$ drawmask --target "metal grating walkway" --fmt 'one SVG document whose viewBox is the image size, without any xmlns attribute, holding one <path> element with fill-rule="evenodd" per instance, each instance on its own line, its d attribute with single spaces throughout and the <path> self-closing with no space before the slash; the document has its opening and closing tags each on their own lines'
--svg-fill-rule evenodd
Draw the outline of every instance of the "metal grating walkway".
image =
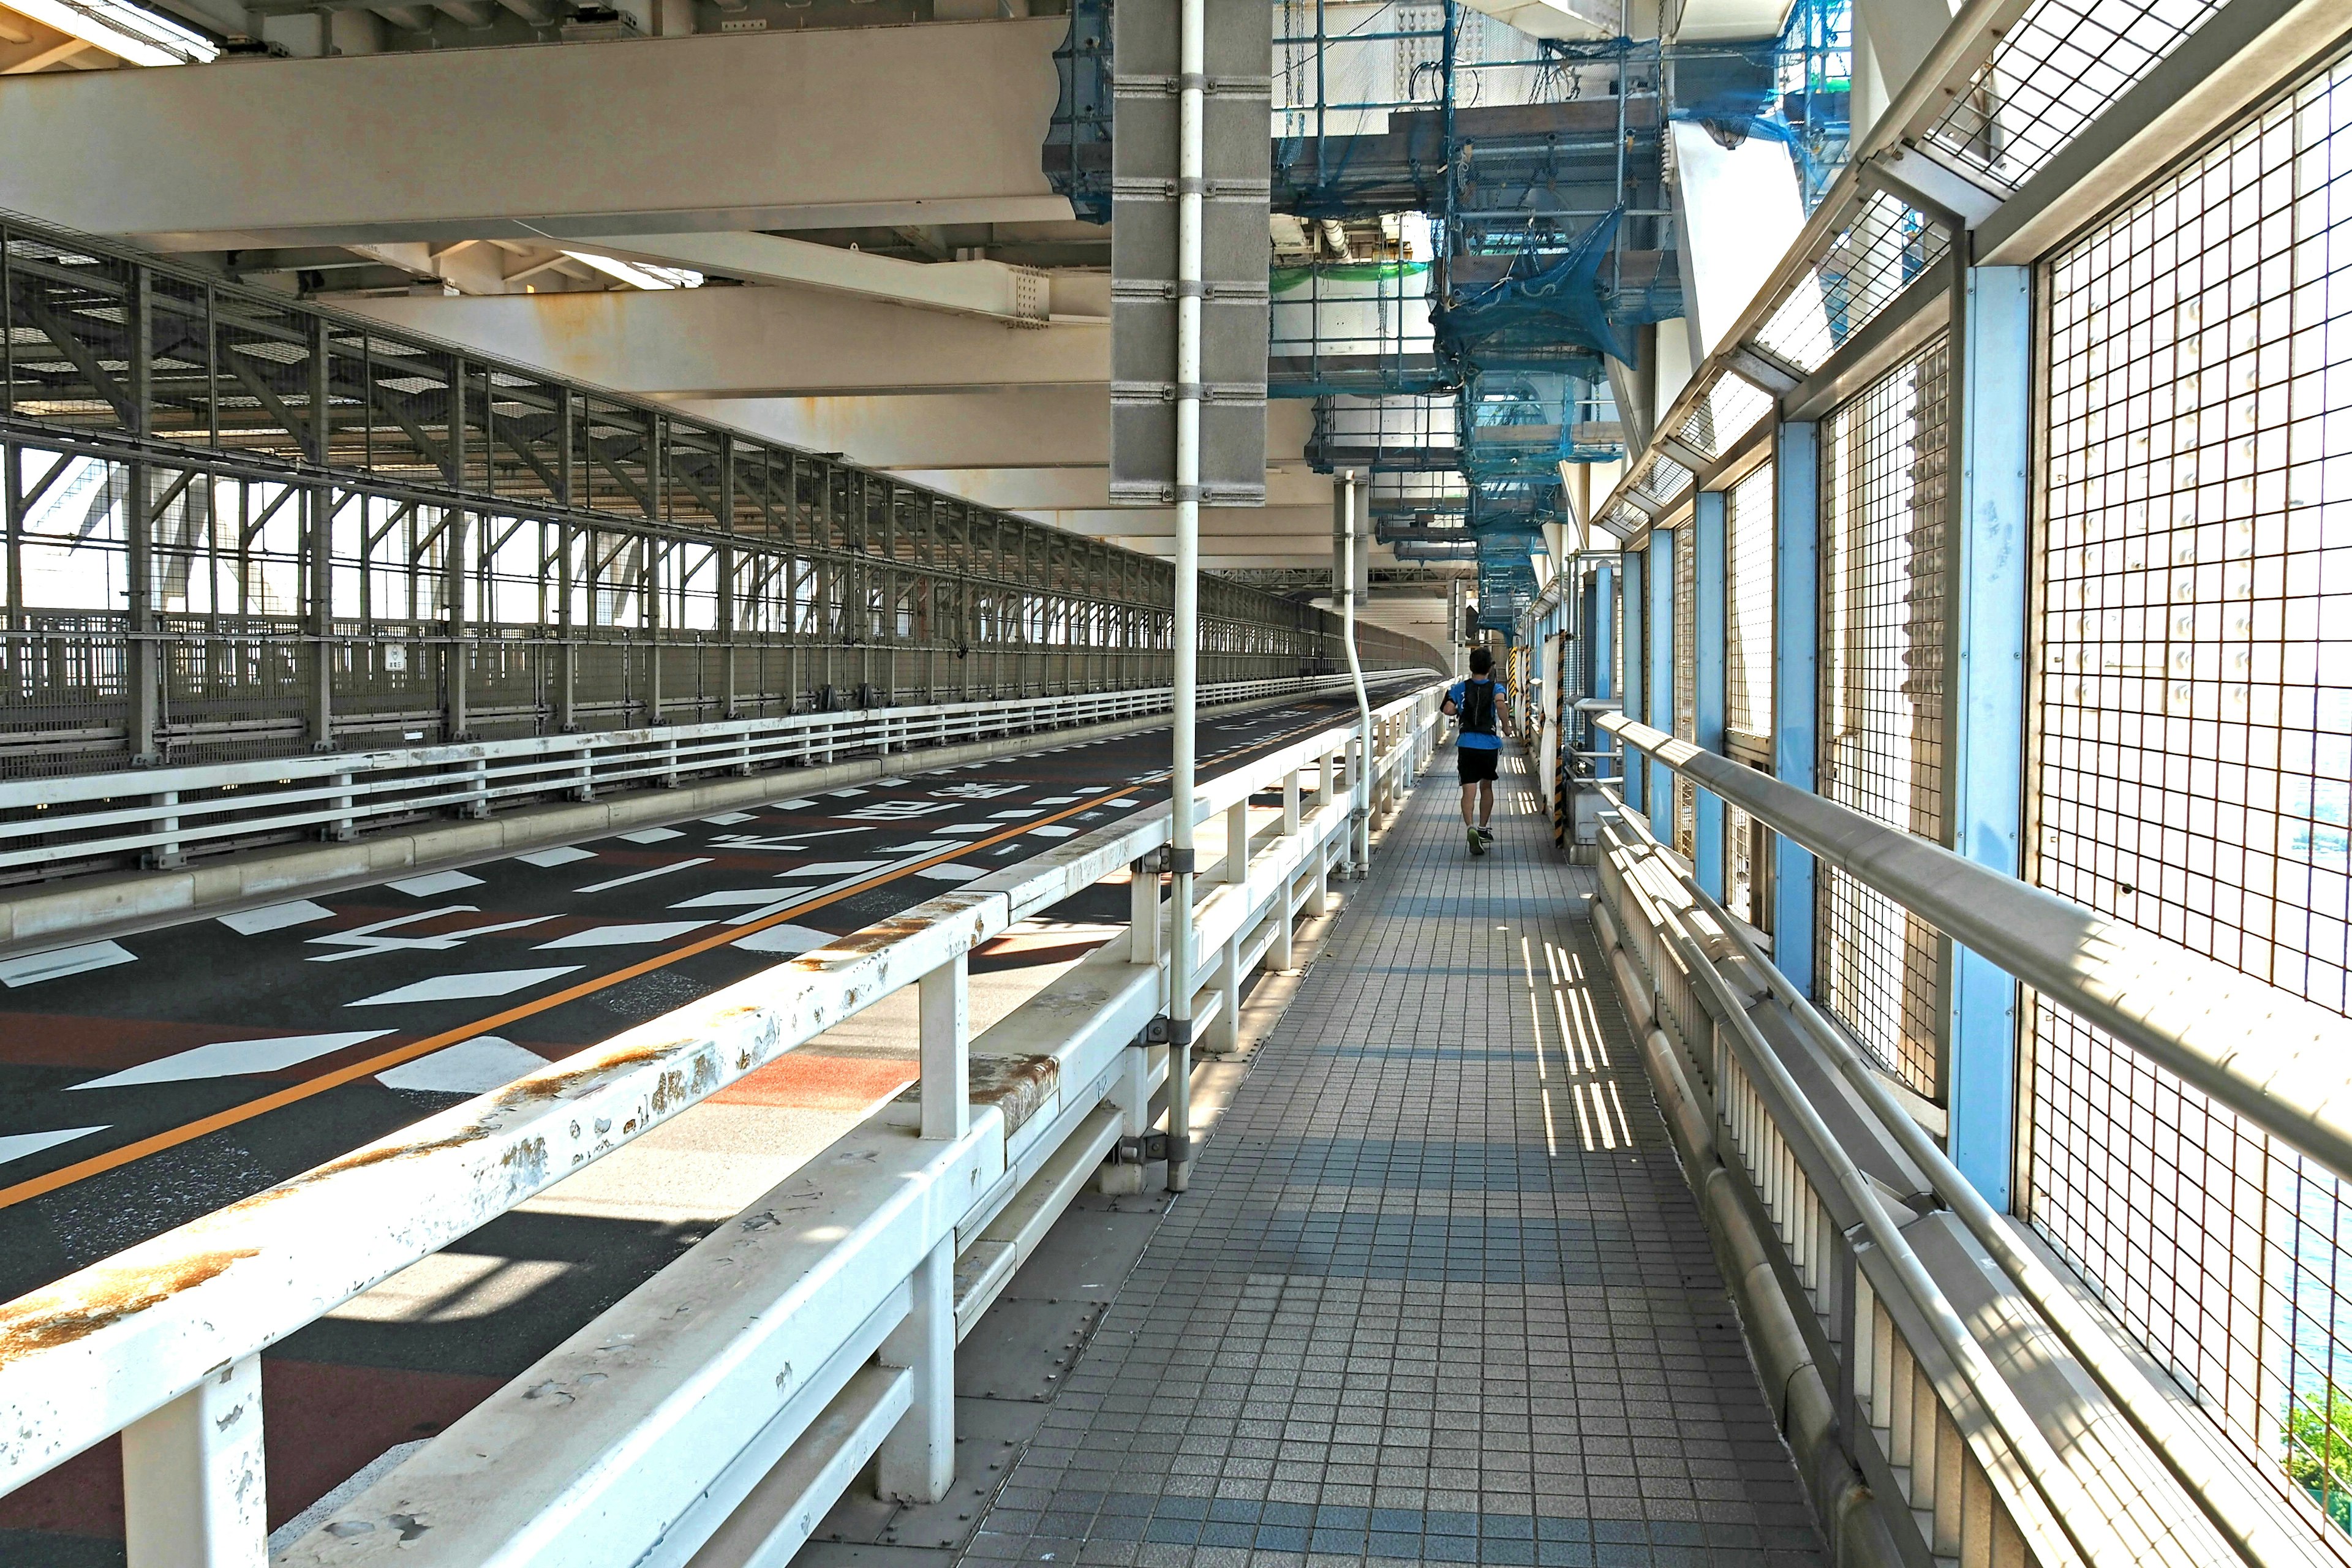
<svg viewBox="0 0 2352 1568">
<path fill-rule="evenodd" d="M 1810 1568 L 1826 1558 L 1612 994 L 1583 984 L 1597 960 L 1581 911 L 1591 876 L 1557 859 L 1513 754 L 1499 791 L 1496 853 L 1469 858 L 1456 816 L 1451 756 L 1442 752 L 1204 1150 L 1190 1193 L 1171 1206 L 970 1545 L 971 1559 L 1173 1568 L 1333 1568 L 1361 1561 Z"/>
</svg>

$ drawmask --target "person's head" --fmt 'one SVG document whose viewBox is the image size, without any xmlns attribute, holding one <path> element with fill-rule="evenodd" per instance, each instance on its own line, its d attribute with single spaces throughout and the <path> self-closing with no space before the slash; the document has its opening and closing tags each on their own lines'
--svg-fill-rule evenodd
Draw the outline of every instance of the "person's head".
<svg viewBox="0 0 2352 1568">
<path fill-rule="evenodd" d="M 1469 668 L 1472 675 L 1482 677 L 1488 675 L 1492 668 L 1493 661 L 1491 652 L 1482 646 L 1472 649 L 1469 655 Z"/>
</svg>

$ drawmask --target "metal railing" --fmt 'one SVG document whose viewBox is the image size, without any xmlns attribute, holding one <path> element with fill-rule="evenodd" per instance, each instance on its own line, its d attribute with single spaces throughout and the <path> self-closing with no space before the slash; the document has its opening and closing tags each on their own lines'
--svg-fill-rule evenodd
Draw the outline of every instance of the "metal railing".
<svg viewBox="0 0 2352 1568">
<path fill-rule="evenodd" d="M 835 1145 L 821 1191 L 799 1177 L 700 1244 L 276 1557 L 282 1563 L 351 1563 L 397 1552 L 425 1518 L 435 1563 L 683 1563 L 782 1561 L 870 1458 L 887 1494 L 935 1501 L 952 1477 L 954 1346 L 1106 1152 L 1150 1131 L 1152 1091 L 1171 1066 L 1143 1027 L 1169 1005 L 1168 930 L 1156 874 L 1133 875 L 1130 931 L 973 1042 L 966 1020 L 967 955 L 1001 931 L 1156 854 L 1171 837 L 1164 804 L 916 907 L 0 1307 L 0 1493 L 11 1490 L 118 1432 L 123 1435 L 130 1568 L 261 1560 L 259 1352 L 352 1298 L 849 1017 L 910 986 L 919 989 L 919 1089 Z M 1439 691 L 1432 687 L 1381 706 L 1367 766 L 1353 715 L 1202 785 L 1197 815 L 1229 814 L 1227 864 L 1196 906 L 1195 1017 L 1230 1024 L 1241 977 L 1265 953 L 1287 961 L 1292 923 L 1349 860 L 1358 818 L 1392 807 L 1433 751 Z M 1053 1089 L 1024 1118 L 972 1094 L 971 1059 L 979 1047 L 1046 1066 Z M 1246 809 L 1254 794 L 1281 790 L 1280 827 L 1253 843 Z"/>
<path fill-rule="evenodd" d="M 1849 1299 L 1822 1288 L 1820 1247 L 1850 1274 L 1856 1216 L 1829 1215 L 1820 1190 L 1848 1178 L 1863 1153 L 1822 1130 L 1778 1059 L 1797 1049 L 1867 1114 L 1870 1139 L 1917 1176 L 1916 1195 L 1888 1192 L 1925 1216 L 1948 1212 L 2013 1308 L 1951 1317 L 1915 1300 L 1910 1357 L 1941 1356 L 1960 1381 L 1940 1394 L 1949 1420 L 2011 1506 L 2042 1507 L 2080 1561 L 2211 1560 L 2221 1548 L 2248 1564 L 2336 1562 L 2325 1528 L 2228 1447 L 2203 1411 L 2084 1293 L 2064 1281 L 2017 1223 L 1997 1213 L 1948 1159 L 1886 1081 L 1706 896 L 1686 866 L 1661 855 L 1629 813 L 1612 823 L 1603 891 L 1641 964 L 1629 982 L 1706 1070 L 1706 1091 L 1821 1315 L 1824 1352 L 1854 1390 L 1856 1421 L 1886 1360 L 1886 1328 L 1861 1339 Z M 2254 1125 L 2340 1174 L 2352 1152 L 2352 1022 L 1906 834 L 1637 722 L 1612 715 L 1599 722 L 1622 743 L 1734 805 L 2213 1096 Z M 2149 1501 L 2144 1475 L 2138 1500 L 2085 1493 L 2082 1451 L 2061 1458 L 2011 1419 L 2022 1408 L 1981 1384 L 1992 1351 L 2013 1383 L 2021 1335 L 2046 1334 L 2129 1429 L 2129 1443 L 2179 1489 L 2173 1500 L 2202 1515 L 2194 1531 L 2154 1501 L 2171 1535 L 2156 1544 L 2117 1522 Z M 1769 1046 L 1754 1026 L 1759 1007 L 1786 1020 L 1793 1045 Z M 1880 1454 L 1907 1497 L 1918 1479 L 1888 1447 Z M 1876 1215 L 1856 1206 L 1870 1246 L 1885 1249 Z M 1759 1110 L 1759 1084 L 1775 1084 L 1782 1102 Z M 2096 1444 L 2111 1474 L 2118 1462 L 2112 1436 Z M 1628 896 L 1634 860 L 1650 896 Z"/>
<path fill-rule="evenodd" d="M 0 215 L 0 774 L 68 773 L 141 763 L 230 759 L 378 744 L 413 729 L 446 742 L 810 710 L 860 690 L 882 703 L 1055 696 L 1169 680 L 1174 574 L 1167 562 L 628 396 L 223 279 L 125 246 Z M 1200 582 L 1202 673 L 1224 681 L 1339 667 L 1337 616 L 1213 574 Z M 1399 635 L 1366 627 L 1362 646 L 1383 661 L 1436 656 Z"/>
<path fill-rule="evenodd" d="M 158 768 L 0 783 L 0 881 L 130 862 L 168 868 L 200 855 L 309 837 L 344 841 L 372 829 L 436 815 L 484 817 L 498 810 L 553 799 L 590 800 L 621 787 L 676 787 L 688 779 L 825 763 L 848 753 L 887 754 L 1000 735 L 1015 735 L 1167 712 L 1171 692 L 1165 687 L 1008 700 L 905 706 L 407 748 Z M 1203 706 L 1348 688 L 1348 677 L 1333 676 L 1220 683 L 1201 691 Z"/>
</svg>

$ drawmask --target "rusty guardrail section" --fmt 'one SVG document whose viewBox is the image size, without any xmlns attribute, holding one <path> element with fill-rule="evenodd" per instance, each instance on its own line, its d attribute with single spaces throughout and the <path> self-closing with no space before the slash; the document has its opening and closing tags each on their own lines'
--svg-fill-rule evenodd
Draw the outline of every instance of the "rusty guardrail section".
<svg viewBox="0 0 2352 1568">
<path fill-rule="evenodd" d="M 8 1491 L 112 1435 L 123 1435 L 130 1565 L 258 1563 L 264 1555 L 258 1352 L 334 1308 L 887 995 L 920 987 L 920 1103 L 875 1117 L 831 1152 L 845 1174 L 761 1206 L 715 1234 L 433 1443 L 278 1561 L 326 1565 L 400 1553 L 401 1563 L 780 1562 L 869 1458 L 895 1495 L 935 1500 L 951 1477 L 953 1342 L 1108 1150 L 1150 1132 L 1150 1090 L 1171 1069 L 1166 1048 L 1139 1043 L 1171 988 L 1157 876 L 1139 879 L 1131 937 L 1096 952 L 1084 1006 L 1051 995 L 988 1031 L 1050 1068 L 1058 1089 L 1023 1117 L 973 1099 L 965 956 L 998 931 L 1150 856 L 1170 840 L 1165 805 L 1066 844 L 753 977 L 0 1308 L 0 1491 Z M 1195 812 L 1244 812 L 1252 794 L 1280 786 L 1285 816 L 1271 843 L 1242 851 L 1195 909 L 1202 961 L 1187 983 L 1235 997 L 1243 963 L 1287 948 L 1291 922 L 1347 856 L 1356 816 L 1392 808 L 1430 752 L 1440 691 L 1432 687 L 1382 706 L 1370 767 L 1360 758 L 1354 716 L 1203 785 Z"/>
</svg>

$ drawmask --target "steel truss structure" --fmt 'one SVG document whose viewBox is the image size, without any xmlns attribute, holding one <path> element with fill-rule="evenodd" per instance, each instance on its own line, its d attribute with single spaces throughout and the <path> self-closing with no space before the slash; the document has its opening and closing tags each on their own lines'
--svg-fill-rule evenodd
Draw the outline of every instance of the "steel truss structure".
<svg viewBox="0 0 2352 1568">
<path fill-rule="evenodd" d="M 1173 569 L 1163 562 L 663 408 L 158 262 L 117 247 L 8 219 L 0 225 L 0 498 L 5 498 L 5 638 L 0 648 L 0 774 L 270 755 L 348 745 L 492 738 L 907 703 L 1012 699 L 1167 685 Z M 1336 616 L 1236 583 L 1202 583 L 1202 679 L 1212 682 L 1327 673 L 1345 662 Z M 1375 667 L 1428 662 L 1419 644 L 1368 628 L 1363 650 Z"/>
</svg>

